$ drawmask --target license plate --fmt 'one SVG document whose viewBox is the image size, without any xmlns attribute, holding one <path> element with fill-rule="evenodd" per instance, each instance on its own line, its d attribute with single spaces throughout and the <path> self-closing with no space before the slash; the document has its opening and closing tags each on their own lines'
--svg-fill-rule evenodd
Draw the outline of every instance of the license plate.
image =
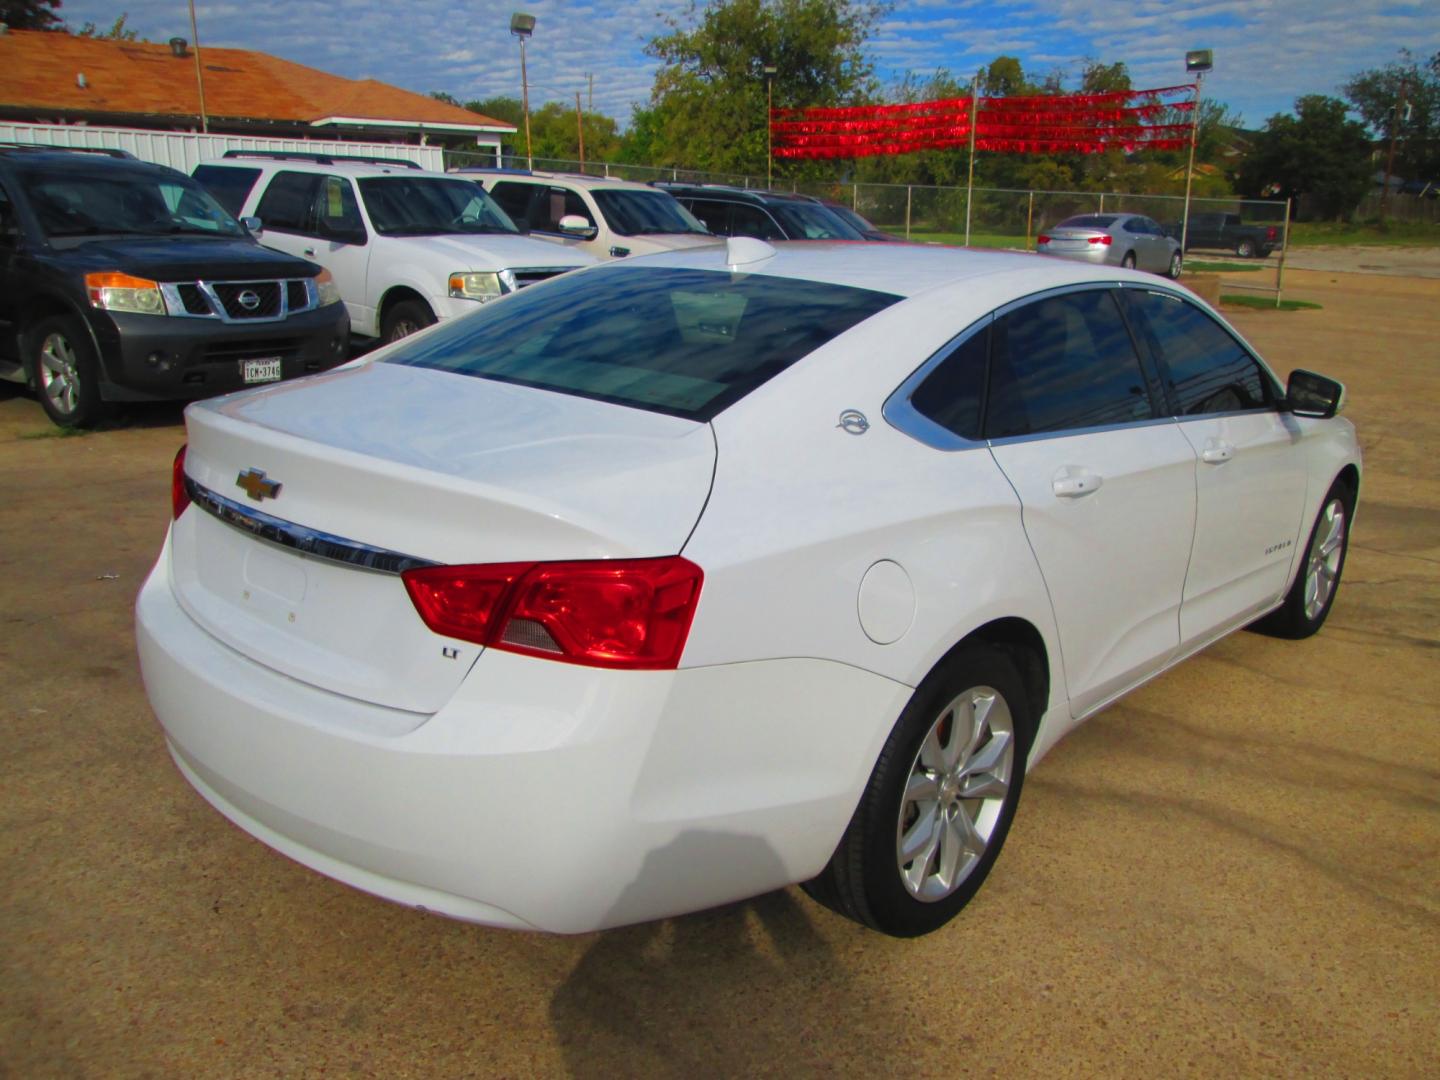
<svg viewBox="0 0 1440 1080">
<path fill-rule="evenodd" d="M 241 362 L 243 382 L 247 384 L 270 382 L 280 380 L 282 376 L 281 364 L 283 360 L 279 357 L 245 360 Z"/>
</svg>

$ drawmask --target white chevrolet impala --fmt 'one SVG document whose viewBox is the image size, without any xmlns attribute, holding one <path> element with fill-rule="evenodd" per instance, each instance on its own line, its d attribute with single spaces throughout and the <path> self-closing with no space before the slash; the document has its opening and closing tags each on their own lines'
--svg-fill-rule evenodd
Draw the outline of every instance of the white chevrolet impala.
<svg viewBox="0 0 1440 1080">
<path fill-rule="evenodd" d="M 1232 328 L 1188 291 L 1146 274 L 1021 256 L 893 245 L 778 244 L 742 239 L 559 276 L 332 373 L 190 405 L 173 487 L 174 523 L 136 609 L 144 684 L 181 773 L 226 818 L 301 864 L 387 899 L 483 924 L 571 933 L 675 915 L 800 882 L 823 904 L 888 934 L 914 936 L 942 926 L 974 895 L 1000 852 L 1028 771 L 1075 724 L 1222 635 L 1249 624 L 1296 638 L 1319 629 L 1335 599 L 1360 482 L 1360 452 L 1336 382 L 1298 370 L 1284 387 Z"/>
</svg>

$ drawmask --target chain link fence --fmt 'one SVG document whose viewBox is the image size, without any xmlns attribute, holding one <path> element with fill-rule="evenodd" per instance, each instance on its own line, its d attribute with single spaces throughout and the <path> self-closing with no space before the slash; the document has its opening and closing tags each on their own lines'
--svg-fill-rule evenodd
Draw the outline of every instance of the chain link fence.
<svg viewBox="0 0 1440 1080">
<path fill-rule="evenodd" d="M 1148 216 L 1179 239 L 1185 199 L 1181 196 L 1094 192 L 975 188 L 972 195 L 964 187 L 788 180 L 773 184 L 774 188 L 846 205 L 883 230 L 914 241 L 964 245 L 968 223 L 969 246 L 1034 251 L 1037 235 L 1076 214 L 1130 213 Z M 1187 264 L 1193 272 L 1221 274 L 1221 290 L 1242 290 L 1273 294 L 1279 304 L 1288 239 L 1289 207 L 1285 201 L 1202 198 L 1191 198 Z M 534 170 L 636 181 L 723 184 L 746 189 L 765 189 L 763 178 L 698 170 L 600 162 L 534 158 Z M 1254 246 L 1247 254 L 1236 232 L 1225 230 L 1230 246 L 1201 247 L 1207 238 L 1194 236 L 1199 214 L 1238 215 L 1244 226 L 1274 227 L 1274 253 L 1263 257 Z M 494 156 L 446 150 L 447 169 L 475 165 L 494 167 Z M 507 159 L 507 167 L 523 167 L 524 158 Z"/>
</svg>

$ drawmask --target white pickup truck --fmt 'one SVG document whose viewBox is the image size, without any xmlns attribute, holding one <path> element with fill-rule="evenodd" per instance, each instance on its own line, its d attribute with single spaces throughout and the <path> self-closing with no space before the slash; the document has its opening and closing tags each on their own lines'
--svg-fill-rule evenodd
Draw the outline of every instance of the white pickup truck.
<svg viewBox="0 0 1440 1080">
<path fill-rule="evenodd" d="M 311 260 L 329 270 L 349 311 L 352 334 L 393 341 L 441 320 L 470 313 L 476 305 L 560 273 L 596 263 L 593 256 L 525 235 L 473 179 L 422 170 L 403 160 L 347 158 L 332 155 L 231 151 L 223 158 L 201 162 L 192 174 L 225 208 L 245 222 L 265 246 Z"/>
</svg>

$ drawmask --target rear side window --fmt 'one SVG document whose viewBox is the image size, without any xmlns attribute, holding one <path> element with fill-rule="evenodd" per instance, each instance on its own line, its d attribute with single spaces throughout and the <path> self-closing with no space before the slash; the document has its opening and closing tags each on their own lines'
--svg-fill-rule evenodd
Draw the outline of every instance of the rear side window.
<svg viewBox="0 0 1440 1080">
<path fill-rule="evenodd" d="M 1180 298 L 1136 289 L 1125 289 L 1122 294 L 1129 318 L 1139 337 L 1154 354 L 1178 416 L 1184 416 L 1271 408 L 1276 400 L 1272 386 L 1253 357 L 1208 314 Z"/>
<path fill-rule="evenodd" d="M 929 375 L 911 397 L 911 405 L 921 414 L 957 435 L 970 440 L 979 439 L 982 403 L 991 330 L 987 325 L 957 346 Z"/>
<path fill-rule="evenodd" d="M 1140 362 L 1113 296 L 1106 290 L 1086 290 L 1045 298 L 1017 309 L 995 322 L 990 381 L 984 429 L 987 439 L 1118 424 L 1146 419 L 1155 415 Z"/>
<path fill-rule="evenodd" d="M 241 215 L 245 203 L 260 173 L 260 169 L 210 165 L 200 165 L 193 171 L 193 176 L 228 213 L 237 218 Z"/>
<path fill-rule="evenodd" d="M 316 202 L 318 190 L 322 177 L 318 174 L 282 171 L 273 175 L 255 211 L 266 229 L 302 233 L 312 233 L 314 229 L 311 219 L 311 212 Z"/>
<path fill-rule="evenodd" d="M 828 341 L 897 301 L 898 296 L 869 290 L 772 276 L 612 265 L 578 274 L 564 275 L 486 305 L 470 316 L 444 324 L 385 361 L 536 387 L 705 422 Z"/>
<path fill-rule="evenodd" d="M 729 214 L 730 205 L 720 201 L 698 199 L 681 203 L 712 233 L 718 235 L 730 235 Z"/>
</svg>

